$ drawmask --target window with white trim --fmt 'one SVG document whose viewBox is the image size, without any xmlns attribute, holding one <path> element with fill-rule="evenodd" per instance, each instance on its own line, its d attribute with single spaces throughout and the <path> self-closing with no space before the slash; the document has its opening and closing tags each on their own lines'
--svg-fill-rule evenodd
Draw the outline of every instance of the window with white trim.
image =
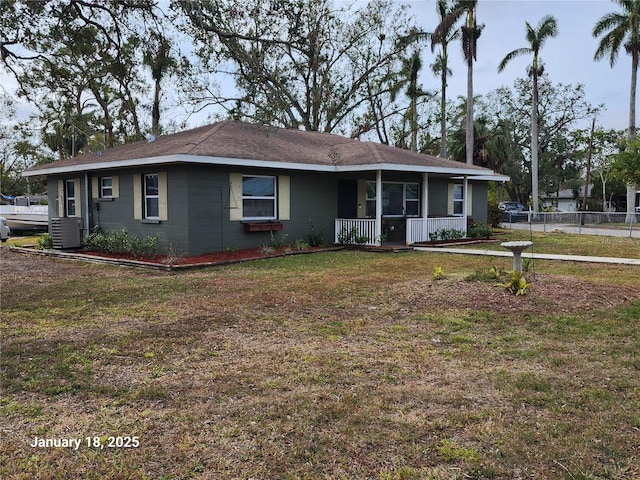
<svg viewBox="0 0 640 480">
<path fill-rule="evenodd" d="M 273 220 L 277 218 L 277 213 L 276 176 L 248 176 L 242 175 L 242 220 Z"/>
<path fill-rule="evenodd" d="M 76 180 L 65 180 L 65 212 L 67 217 L 74 217 L 76 214 L 76 193 L 75 189 L 76 185 Z"/>
<path fill-rule="evenodd" d="M 453 193 L 453 214 L 458 216 L 462 216 L 464 211 L 464 186 L 461 184 L 454 184 L 453 187 L 454 188 Z"/>
<path fill-rule="evenodd" d="M 143 188 L 144 196 L 144 218 L 158 220 L 160 215 L 159 208 L 159 174 L 146 174 L 144 177 L 144 190 Z"/>
<path fill-rule="evenodd" d="M 100 198 L 113 198 L 113 177 L 100 177 Z"/>
<path fill-rule="evenodd" d="M 382 187 L 382 214 L 386 216 L 419 216 L 420 212 L 420 183 L 383 182 Z M 366 216 L 371 218 L 375 217 L 376 211 L 376 182 L 372 181 L 367 181 L 366 211 Z"/>
</svg>

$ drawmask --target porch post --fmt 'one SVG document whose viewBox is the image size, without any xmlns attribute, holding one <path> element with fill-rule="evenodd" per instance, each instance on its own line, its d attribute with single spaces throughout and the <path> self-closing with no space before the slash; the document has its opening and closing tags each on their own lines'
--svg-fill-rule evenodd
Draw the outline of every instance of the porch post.
<svg viewBox="0 0 640 480">
<path fill-rule="evenodd" d="M 422 198 L 422 215 L 423 219 L 422 224 L 422 241 L 429 241 L 428 232 L 428 214 L 429 210 L 428 191 L 428 173 L 424 171 L 423 175 Z"/>
<path fill-rule="evenodd" d="M 382 171 L 377 169 L 376 178 L 376 210 L 375 233 L 375 237 L 374 242 L 377 246 L 381 245 L 382 225 Z"/>
<path fill-rule="evenodd" d="M 467 202 L 469 201 L 468 196 L 468 177 L 465 174 L 463 184 L 463 219 L 464 225 L 463 227 L 466 238 L 467 229 L 467 225 L 468 219 L 467 221 L 468 213 Z"/>
</svg>

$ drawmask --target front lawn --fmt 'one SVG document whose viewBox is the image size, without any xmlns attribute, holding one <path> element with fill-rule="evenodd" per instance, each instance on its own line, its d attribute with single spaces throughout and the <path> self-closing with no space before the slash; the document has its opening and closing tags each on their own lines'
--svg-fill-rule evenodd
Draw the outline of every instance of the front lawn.
<svg viewBox="0 0 640 480">
<path fill-rule="evenodd" d="M 165 273 L 21 255 L 2 247 L 2 396 L 0 408 L 3 423 L 0 478 L 257 479 L 510 479 L 639 478 L 638 438 L 640 434 L 640 267 L 536 261 L 535 272 L 524 273 L 533 284 L 528 294 L 518 298 L 485 278 L 488 268 L 510 269 L 512 259 L 424 253 L 329 252 L 261 260 L 251 263 L 178 273 Z M 30 446 L 39 439 L 80 439 L 80 447 Z M 444 277 L 433 278 L 437 266 Z"/>
</svg>

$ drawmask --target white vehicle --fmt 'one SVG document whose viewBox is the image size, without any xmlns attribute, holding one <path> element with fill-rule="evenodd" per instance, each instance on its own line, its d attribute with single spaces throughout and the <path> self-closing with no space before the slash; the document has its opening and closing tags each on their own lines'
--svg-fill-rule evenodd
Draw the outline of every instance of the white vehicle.
<svg viewBox="0 0 640 480">
<path fill-rule="evenodd" d="M 0 239 L 2 242 L 6 242 L 9 237 L 10 233 L 10 229 L 5 218 L 4 217 L 0 217 Z"/>
</svg>

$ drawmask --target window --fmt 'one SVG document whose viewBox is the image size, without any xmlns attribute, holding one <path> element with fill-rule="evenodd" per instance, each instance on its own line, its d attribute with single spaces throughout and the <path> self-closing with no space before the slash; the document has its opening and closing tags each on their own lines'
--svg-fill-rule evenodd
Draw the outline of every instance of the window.
<svg viewBox="0 0 640 480">
<path fill-rule="evenodd" d="M 100 198 L 113 198 L 113 177 L 100 177 Z"/>
<path fill-rule="evenodd" d="M 159 211 L 159 183 L 158 174 L 146 174 L 144 177 L 144 218 L 149 219 L 159 219 L 160 214 Z"/>
<path fill-rule="evenodd" d="M 420 185 L 416 183 L 412 183 L 408 184 L 405 184 L 405 214 L 408 216 L 418 216 L 420 211 L 420 199 L 419 197 Z"/>
<path fill-rule="evenodd" d="M 244 220 L 267 220 L 276 219 L 277 206 L 276 203 L 276 177 L 268 176 L 242 176 L 242 216 Z"/>
<path fill-rule="evenodd" d="M 101 199 L 112 200 L 119 198 L 119 175 L 110 175 L 108 176 L 93 176 L 91 179 L 91 198 L 97 200 Z"/>
<path fill-rule="evenodd" d="M 456 215 L 462 216 L 464 211 L 463 209 L 464 203 L 464 189 L 462 184 L 456 184 L 452 187 L 454 188 L 453 193 L 453 214 Z"/>
<path fill-rule="evenodd" d="M 133 218 L 137 220 L 141 220 L 145 223 L 156 223 L 168 220 L 168 176 L 167 172 L 160 172 L 151 174 L 133 174 Z M 119 193 L 119 184 L 117 176 L 113 176 L 113 194 L 115 198 Z"/>
<path fill-rule="evenodd" d="M 366 197 L 366 218 L 375 218 L 376 214 L 376 182 L 367 182 Z"/>
<path fill-rule="evenodd" d="M 67 217 L 72 217 L 76 216 L 76 184 L 75 180 L 66 180 L 65 185 L 65 211 Z"/>
<path fill-rule="evenodd" d="M 418 216 L 420 211 L 420 185 L 417 183 L 399 183 L 383 182 L 382 187 L 382 214 L 386 216 Z M 371 181 L 367 182 L 366 215 L 371 218 L 375 217 L 376 199 L 376 182 Z"/>
</svg>

